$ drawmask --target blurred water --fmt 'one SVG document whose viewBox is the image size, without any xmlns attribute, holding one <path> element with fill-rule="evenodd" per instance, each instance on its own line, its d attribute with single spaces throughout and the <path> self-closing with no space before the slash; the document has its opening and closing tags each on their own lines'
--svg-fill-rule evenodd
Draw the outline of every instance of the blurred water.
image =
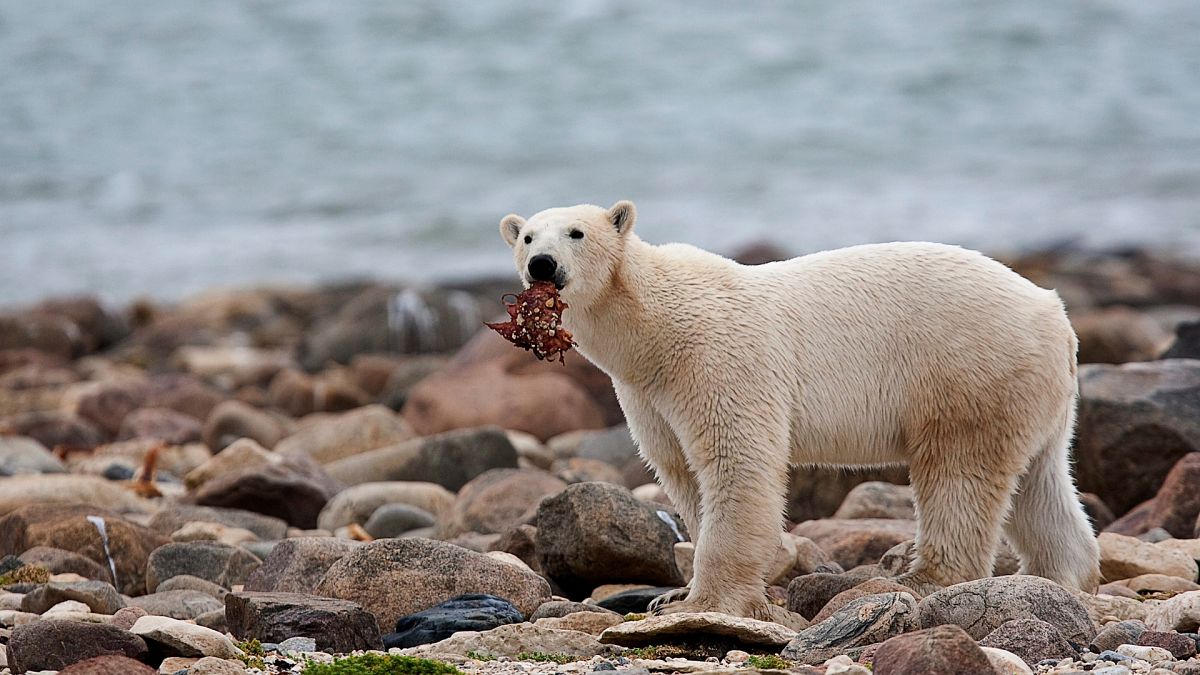
<svg viewBox="0 0 1200 675">
<path fill-rule="evenodd" d="M 1193 0 L 1009 0 L 812 1 L 739 3 L 613 0 L 452 2 L 426 0 L 331 3 L 316 0 L 171 2 L 0 0 L 0 304 L 84 289 L 121 300 L 140 293 L 173 298 L 205 287 L 268 280 L 314 280 L 359 275 L 437 281 L 511 269 L 495 225 L 503 214 L 579 202 L 638 201 L 642 236 L 652 241 L 682 240 L 719 250 L 766 237 L 796 252 L 869 241 L 928 238 L 999 251 L 1071 240 L 1094 246 L 1135 243 L 1200 252 L 1200 4 Z"/>
</svg>

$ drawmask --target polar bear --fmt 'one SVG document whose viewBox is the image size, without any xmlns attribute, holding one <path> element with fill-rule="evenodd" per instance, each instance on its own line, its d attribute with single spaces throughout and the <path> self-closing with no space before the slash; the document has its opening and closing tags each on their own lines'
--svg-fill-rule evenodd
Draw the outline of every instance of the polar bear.
<svg viewBox="0 0 1200 675">
<path fill-rule="evenodd" d="M 1093 590 L 1099 581 L 1098 548 L 1070 475 L 1069 454 L 1077 398 L 1076 339 L 1059 297 L 979 253 L 952 246 L 918 242 L 856 246 L 750 267 L 685 244 L 649 245 L 634 234 L 636 206 L 623 200 L 607 209 L 590 204 L 545 210 L 527 219 L 509 214 L 499 224 L 523 282 L 553 281 L 570 307 L 562 317 L 582 354 L 611 376 L 632 434 L 697 543 L 691 587 L 661 599 L 661 612 L 715 611 L 754 618 L 770 618 L 764 579 L 779 543 L 789 470 L 792 465 L 866 466 L 908 464 L 919 514 L 916 553 L 903 582 L 921 591 L 989 576 L 1002 530 L 1021 556 L 1022 570 L 1076 589 Z"/>
</svg>

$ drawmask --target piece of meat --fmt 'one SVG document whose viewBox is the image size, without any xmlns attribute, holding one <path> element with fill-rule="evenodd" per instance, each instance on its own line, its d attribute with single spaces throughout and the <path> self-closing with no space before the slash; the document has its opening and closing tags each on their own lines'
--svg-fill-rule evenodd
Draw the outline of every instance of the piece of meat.
<svg viewBox="0 0 1200 675">
<path fill-rule="evenodd" d="M 519 295 L 507 294 L 504 298 L 514 297 L 512 302 L 505 301 L 510 320 L 502 323 L 485 323 L 513 344 L 533 352 L 538 359 L 562 362 L 564 354 L 574 346 L 572 336 L 562 325 L 562 313 L 568 306 L 559 296 L 557 288 L 552 282 L 536 282 Z"/>
</svg>

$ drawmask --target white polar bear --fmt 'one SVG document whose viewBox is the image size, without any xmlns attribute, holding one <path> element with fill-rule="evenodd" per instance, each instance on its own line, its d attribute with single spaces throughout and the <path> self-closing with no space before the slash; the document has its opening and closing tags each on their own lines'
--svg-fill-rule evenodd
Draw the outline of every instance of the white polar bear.
<svg viewBox="0 0 1200 675">
<path fill-rule="evenodd" d="M 745 266 L 685 244 L 649 245 L 634 235 L 635 206 L 625 200 L 608 209 L 590 205 L 544 210 L 527 220 L 510 214 L 499 225 L 524 282 L 552 280 L 569 306 L 562 319 L 585 356 L 610 375 L 636 441 L 696 540 L 693 582 L 684 599 L 659 605 L 661 612 L 712 611 L 769 619 L 764 578 L 778 546 L 790 465 L 858 466 L 908 464 L 917 502 L 919 530 L 913 567 L 901 580 L 919 590 L 990 576 L 1002 529 L 1022 558 L 1022 570 L 1076 589 L 1094 590 L 1099 578 L 1097 545 L 1070 476 L 1068 451 L 1076 405 L 1076 340 L 1060 299 L 978 252 L 929 242 L 856 246 L 758 266 Z"/>
</svg>

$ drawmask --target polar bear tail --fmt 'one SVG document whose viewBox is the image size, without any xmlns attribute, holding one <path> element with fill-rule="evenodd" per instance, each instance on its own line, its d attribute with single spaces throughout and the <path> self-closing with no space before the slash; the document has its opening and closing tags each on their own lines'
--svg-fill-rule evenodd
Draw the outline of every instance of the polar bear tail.
<svg viewBox="0 0 1200 675">
<path fill-rule="evenodd" d="M 1006 536 L 1022 558 L 1021 573 L 1045 577 L 1064 586 L 1094 593 L 1100 582 L 1098 547 L 1091 525 L 1079 499 L 1071 474 L 1069 451 L 1074 428 L 1076 400 L 1073 396 L 1060 419 L 1062 424 L 1046 446 L 1032 458 L 1020 482 L 1005 529 Z"/>
</svg>

